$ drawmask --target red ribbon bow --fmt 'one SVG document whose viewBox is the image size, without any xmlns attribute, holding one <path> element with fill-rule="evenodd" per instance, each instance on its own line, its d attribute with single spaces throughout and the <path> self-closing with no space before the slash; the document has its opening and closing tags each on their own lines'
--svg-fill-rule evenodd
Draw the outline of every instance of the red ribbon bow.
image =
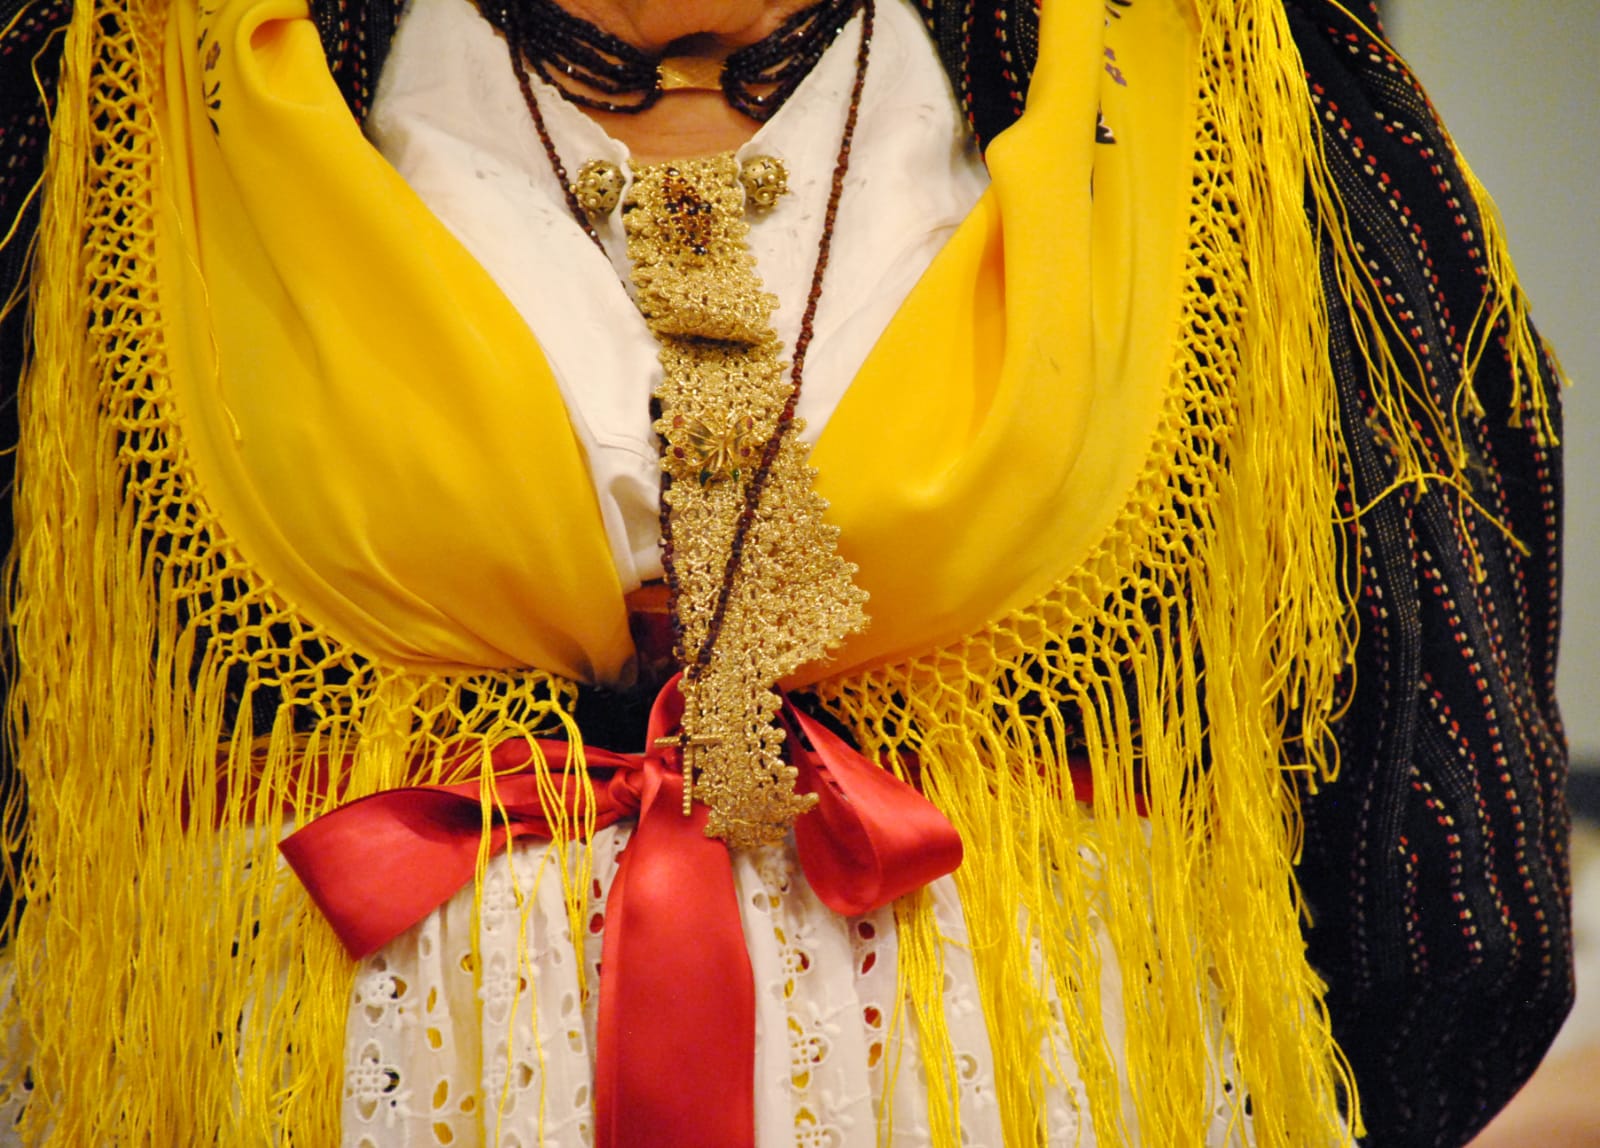
<svg viewBox="0 0 1600 1148">
<path fill-rule="evenodd" d="M 754 1144 L 755 989 L 741 925 L 728 849 L 704 833 L 707 809 L 697 802 L 684 817 L 679 749 L 656 744 L 680 726 L 683 703 L 675 678 L 660 691 L 651 712 L 646 754 L 586 749 L 596 829 L 637 814 L 638 826 L 623 853 L 608 899 L 603 945 L 595 1076 L 596 1145 L 613 1148 L 649 1143 L 667 1148 L 747 1148 Z M 309 823 L 281 843 L 282 852 L 353 957 L 369 955 L 425 917 L 473 879 L 484 827 L 478 780 L 460 784 L 394 789 L 354 801 Z M 956 830 L 927 799 L 784 700 L 782 715 L 799 792 L 818 794 L 818 805 L 795 823 L 797 853 L 807 879 L 821 900 L 842 916 L 871 911 L 956 869 L 963 851 Z M 491 851 L 500 851 L 514 836 L 552 836 L 536 775 L 528 743 L 517 739 L 497 746 L 492 756 L 496 792 L 505 816 L 490 828 Z M 585 788 L 567 771 L 567 743 L 538 742 L 570 823 L 584 816 Z"/>
</svg>

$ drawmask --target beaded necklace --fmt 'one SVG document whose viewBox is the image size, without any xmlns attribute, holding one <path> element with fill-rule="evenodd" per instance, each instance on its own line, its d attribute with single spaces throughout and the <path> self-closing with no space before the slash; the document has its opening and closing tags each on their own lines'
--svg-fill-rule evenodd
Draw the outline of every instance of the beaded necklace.
<svg viewBox="0 0 1600 1148">
<path fill-rule="evenodd" d="M 738 49 L 720 61 L 700 56 L 653 55 L 565 11 L 553 0 L 487 0 L 480 9 L 534 71 L 570 101 L 598 111 L 631 114 L 645 111 L 671 90 L 720 90 L 730 106 L 757 122 L 765 122 L 792 95 L 854 13 L 859 0 L 823 0 L 792 15 L 764 39 Z"/>
<path fill-rule="evenodd" d="M 778 841 L 816 798 L 794 792 L 794 770 L 783 761 L 776 683 L 799 666 L 825 656 L 842 638 L 866 625 L 865 596 L 851 581 L 855 568 L 837 555 L 837 530 L 825 521 L 795 414 L 862 98 L 874 21 L 874 3 L 866 1 L 848 110 L 832 175 L 816 261 L 787 373 L 769 320 L 775 300 L 763 291 L 746 244 L 745 204 L 761 202 L 731 155 L 651 165 L 637 170 L 623 216 L 640 308 L 661 346 L 664 381 L 655 393 L 655 428 L 662 444 L 661 523 L 662 557 L 685 708 L 680 732 L 670 740 L 682 752 L 685 814 L 697 796 L 710 808 L 706 832 L 740 848 Z M 522 56 L 508 36 L 511 59 L 536 130 L 574 217 L 598 246 L 598 237 L 548 133 Z"/>
</svg>

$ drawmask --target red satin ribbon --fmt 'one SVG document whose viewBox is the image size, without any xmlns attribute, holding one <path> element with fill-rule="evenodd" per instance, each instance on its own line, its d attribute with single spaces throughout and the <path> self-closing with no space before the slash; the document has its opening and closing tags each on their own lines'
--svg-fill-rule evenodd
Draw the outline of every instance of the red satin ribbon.
<svg viewBox="0 0 1600 1148">
<path fill-rule="evenodd" d="M 755 993 L 727 848 L 704 834 L 706 808 L 698 802 L 683 816 L 679 750 L 655 745 L 678 730 L 683 704 L 676 677 L 663 688 L 651 711 L 646 754 L 586 749 L 596 829 L 632 815 L 638 819 L 609 893 L 602 956 L 595 1080 L 596 1144 L 604 1148 L 748 1148 L 754 1144 Z M 281 843 L 282 852 L 353 957 L 369 955 L 425 917 L 473 879 L 484 828 L 479 781 L 397 789 L 356 800 L 309 823 Z M 957 832 L 928 800 L 785 701 L 782 713 L 799 791 L 818 794 L 818 805 L 795 823 L 797 852 L 808 881 L 821 900 L 838 914 L 858 916 L 955 870 L 963 852 Z M 518 739 L 495 747 L 496 794 L 505 813 L 489 830 L 491 851 L 501 851 L 514 836 L 551 837 L 545 805 L 532 769 L 529 744 Z M 570 823 L 583 824 L 586 788 L 566 768 L 566 742 L 538 742 Z"/>
</svg>

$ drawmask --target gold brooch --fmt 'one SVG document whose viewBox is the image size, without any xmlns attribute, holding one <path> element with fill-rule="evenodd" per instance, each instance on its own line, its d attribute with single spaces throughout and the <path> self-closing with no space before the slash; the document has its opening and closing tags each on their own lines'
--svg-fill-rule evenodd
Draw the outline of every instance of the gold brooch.
<svg viewBox="0 0 1600 1148">
<path fill-rule="evenodd" d="M 674 433 L 670 438 L 679 444 L 670 447 L 668 456 L 674 464 L 671 468 L 676 477 L 694 477 L 701 485 L 737 478 L 757 460 L 756 421 L 751 415 L 726 411 L 704 418 L 688 418 L 680 413 L 671 419 Z"/>
</svg>

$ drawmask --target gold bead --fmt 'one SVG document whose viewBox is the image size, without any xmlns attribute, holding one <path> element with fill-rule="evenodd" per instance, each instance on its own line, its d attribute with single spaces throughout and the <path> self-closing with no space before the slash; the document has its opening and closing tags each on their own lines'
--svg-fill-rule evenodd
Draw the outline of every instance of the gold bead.
<svg viewBox="0 0 1600 1148">
<path fill-rule="evenodd" d="M 771 208 L 788 189 L 786 168 L 780 159 L 769 156 L 756 156 L 744 163 L 741 168 L 740 179 L 745 191 L 748 205 L 763 210 Z"/>
<path fill-rule="evenodd" d="M 591 160 L 580 168 L 574 187 L 574 192 L 580 206 L 592 217 L 607 216 L 620 201 L 624 182 L 623 175 L 617 164 L 604 160 Z"/>
</svg>

